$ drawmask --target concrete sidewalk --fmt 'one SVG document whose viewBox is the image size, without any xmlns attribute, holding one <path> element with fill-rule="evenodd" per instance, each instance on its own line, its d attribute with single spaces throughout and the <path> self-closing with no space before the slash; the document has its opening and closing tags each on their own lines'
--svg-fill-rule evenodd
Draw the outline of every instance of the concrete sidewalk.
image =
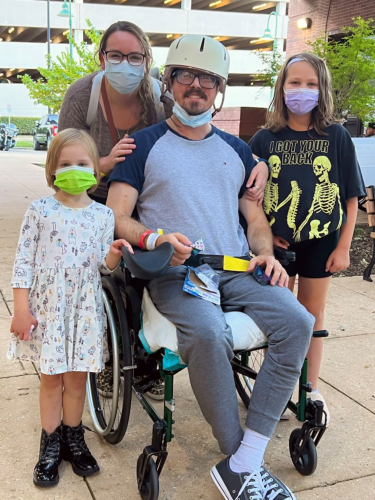
<svg viewBox="0 0 375 500">
<path fill-rule="evenodd" d="M 0 152 L 0 176 L 2 180 L 2 193 L 0 199 L 0 236 L 1 250 L 0 273 L 0 351 L 3 360 L 0 366 L 0 389 L 1 393 L 0 422 L 1 440 L 0 473 L 1 497 L 5 500 L 63 499 L 68 500 L 107 500 L 139 500 L 136 483 L 136 461 L 144 446 L 151 443 L 151 422 L 136 400 L 134 400 L 128 430 L 123 441 L 118 446 L 111 446 L 93 432 L 86 432 L 88 445 L 100 464 L 101 473 L 85 480 L 73 474 L 70 464 L 63 462 L 60 468 L 60 484 L 55 488 L 44 490 L 33 487 L 32 474 L 39 450 L 40 427 L 38 407 L 39 376 L 31 363 L 10 363 L 5 358 L 10 336 L 9 326 L 13 305 L 10 284 L 13 261 L 23 214 L 31 201 L 52 191 L 45 186 L 44 169 L 34 164 L 44 163 L 45 153 L 40 152 L 30 153 L 12 151 L 8 153 Z M 326 341 L 320 388 L 330 406 L 331 424 L 318 447 L 318 466 L 314 475 L 305 478 L 295 470 L 289 456 L 288 443 L 290 432 L 300 424 L 294 419 L 280 423 L 266 453 L 266 465 L 294 491 L 298 500 L 375 500 L 375 283 L 364 282 L 361 277 L 334 279 L 329 293 L 326 325 L 331 335 Z M 216 442 L 202 416 L 190 388 L 186 369 L 176 377 L 175 438 L 168 447 L 169 455 L 160 480 L 160 500 L 218 500 L 222 498 L 209 476 L 210 468 L 222 458 Z M 84 415 L 84 424 L 93 427 L 87 408 Z M 241 414 L 245 419 L 245 409 L 240 402 Z"/>
</svg>

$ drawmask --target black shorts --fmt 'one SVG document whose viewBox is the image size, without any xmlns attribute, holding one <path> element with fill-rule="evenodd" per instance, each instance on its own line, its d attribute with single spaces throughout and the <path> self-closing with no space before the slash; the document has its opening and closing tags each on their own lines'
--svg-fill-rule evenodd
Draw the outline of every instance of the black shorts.
<svg viewBox="0 0 375 500">
<path fill-rule="evenodd" d="M 333 274 L 325 271 L 326 262 L 333 251 L 336 247 L 339 239 L 339 229 L 322 238 L 313 239 L 290 245 L 287 249 L 296 252 L 296 259 L 294 262 L 290 262 L 286 267 L 289 276 L 293 277 L 297 275 L 307 278 L 323 278 L 331 276 Z"/>
</svg>

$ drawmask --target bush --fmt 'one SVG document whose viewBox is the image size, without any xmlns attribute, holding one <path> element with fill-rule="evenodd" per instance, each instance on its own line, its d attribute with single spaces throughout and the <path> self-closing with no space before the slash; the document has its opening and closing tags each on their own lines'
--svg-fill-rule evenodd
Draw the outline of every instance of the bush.
<svg viewBox="0 0 375 500">
<path fill-rule="evenodd" d="M 39 119 L 36 117 L 10 117 L 10 121 L 15 124 L 18 128 L 19 129 L 19 133 L 25 135 L 31 135 L 33 130 L 35 126 L 35 121 Z M 8 123 L 9 121 L 9 117 L 7 116 L 0 116 L 0 122 Z"/>
</svg>

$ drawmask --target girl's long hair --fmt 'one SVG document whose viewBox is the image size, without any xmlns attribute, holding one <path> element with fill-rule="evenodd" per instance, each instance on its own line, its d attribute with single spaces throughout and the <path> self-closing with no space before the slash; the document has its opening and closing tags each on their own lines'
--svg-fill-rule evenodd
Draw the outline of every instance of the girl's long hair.
<svg viewBox="0 0 375 500">
<path fill-rule="evenodd" d="M 330 73 L 324 61 L 317 56 L 311 53 L 300 53 L 289 57 L 285 62 L 282 67 L 277 78 L 273 98 L 266 116 L 266 123 L 263 128 L 268 129 L 273 132 L 278 132 L 287 126 L 288 113 L 288 109 L 285 104 L 284 95 L 284 86 L 290 61 L 296 58 L 299 58 L 309 63 L 313 68 L 318 76 L 319 92 L 319 98 L 318 105 L 313 109 L 311 117 L 311 125 L 319 135 L 326 135 L 324 129 L 336 121 L 334 118 L 334 109 L 332 95 L 332 83 Z"/>
<path fill-rule="evenodd" d="M 150 46 L 146 36 L 142 29 L 130 22 L 126 21 L 118 21 L 110 26 L 104 33 L 101 39 L 98 52 L 103 55 L 103 50 L 106 50 L 106 44 L 110 35 L 116 32 L 121 31 L 132 33 L 139 41 L 144 51 L 145 56 L 145 74 L 140 84 L 138 91 L 138 95 L 141 106 L 141 123 L 143 128 L 156 123 L 157 119 L 153 96 L 152 81 L 150 75 L 150 70 L 153 60 Z"/>
</svg>

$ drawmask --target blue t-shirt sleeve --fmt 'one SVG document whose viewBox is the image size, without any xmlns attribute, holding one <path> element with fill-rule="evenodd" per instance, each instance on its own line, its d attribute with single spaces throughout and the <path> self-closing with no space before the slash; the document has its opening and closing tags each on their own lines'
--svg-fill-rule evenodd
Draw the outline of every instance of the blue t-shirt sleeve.
<svg viewBox="0 0 375 500">
<path fill-rule="evenodd" d="M 134 133 L 130 137 L 134 138 L 134 141 L 136 148 L 131 154 L 127 155 L 125 160 L 117 164 L 111 174 L 107 183 L 109 188 L 112 182 L 121 182 L 129 184 L 139 192 L 140 194 L 145 180 L 144 175 L 145 166 L 150 152 L 157 141 L 165 134 L 168 129 L 165 121 L 158 124 Z"/>
<path fill-rule="evenodd" d="M 246 184 L 249 177 L 253 168 L 257 164 L 253 157 L 252 150 L 250 146 L 243 141 L 237 137 L 226 133 L 221 131 L 215 127 L 215 132 L 229 145 L 235 150 L 241 159 L 244 166 L 245 172 L 245 179 L 239 193 L 239 198 L 243 198 L 242 197 L 246 190 Z"/>
</svg>

